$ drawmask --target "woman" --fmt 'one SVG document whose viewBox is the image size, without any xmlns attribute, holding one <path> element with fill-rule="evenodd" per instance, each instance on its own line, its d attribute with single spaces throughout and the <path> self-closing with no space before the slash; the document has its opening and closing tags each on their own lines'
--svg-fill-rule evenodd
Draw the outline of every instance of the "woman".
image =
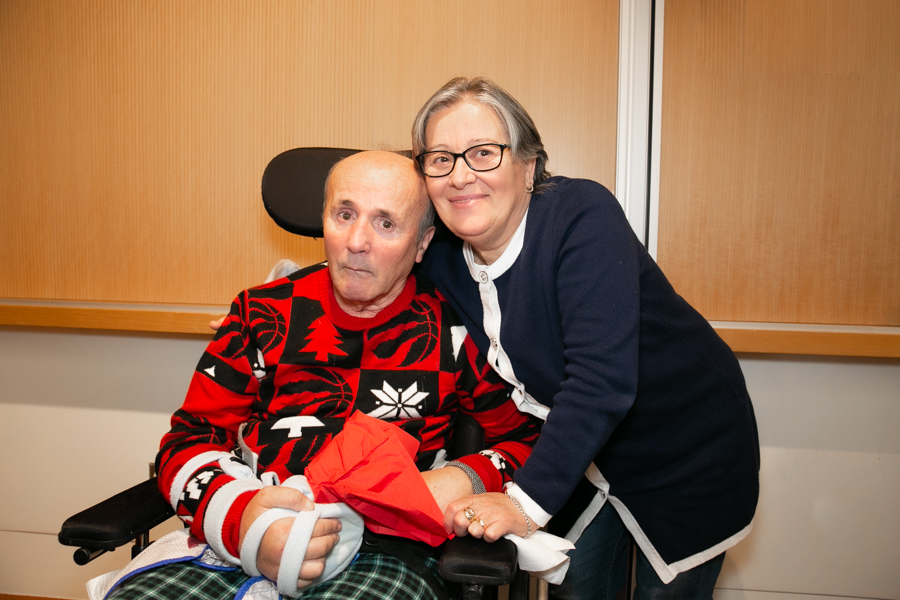
<svg viewBox="0 0 900 600">
<path fill-rule="evenodd" d="M 489 80 L 456 78 L 444 85 L 420 110 L 413 127 L 413 151 L 440 219 L 458 237 L 432 243 L 420 270 L 450 299 L 482 352 L 513 388 L 518 407 L 547 421 L 532 454 L 504 494 L 481 494 L 457 501 L 449 506 L 445 524 L 459 535 L 469 534 L 494 540 L 509 532 L 524 536 L 551 520 L 550 530 L 577 541 L 566 581 L 551 593 L 558 598 L 611 598 L 624 581 L 624 551 L 628 529 L 639 547 L 637 598 L 710 598 L 726 551 L 749 533 L 758 495 L 759 452 L 755 419 L 740 367 L 732 352 L 698 313 L 679 297 L 633 233 L 616 199 L 598 183 L 550 176 L 546 169 L 547 155 L 531 118 L 516 100 Z"/>
</svg>

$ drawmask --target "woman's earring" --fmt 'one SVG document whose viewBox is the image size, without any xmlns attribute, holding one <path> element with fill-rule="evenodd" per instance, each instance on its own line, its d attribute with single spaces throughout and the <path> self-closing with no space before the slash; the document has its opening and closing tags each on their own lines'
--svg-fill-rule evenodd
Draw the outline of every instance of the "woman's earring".
<svg viewBox="0 0 900 600">
<path fill-rule="evenodd" d="M 534 191 L 534 187 L 533 182 L 529 182 L 526 188 L 526 192 L 531 193 Z"/>
</svg>

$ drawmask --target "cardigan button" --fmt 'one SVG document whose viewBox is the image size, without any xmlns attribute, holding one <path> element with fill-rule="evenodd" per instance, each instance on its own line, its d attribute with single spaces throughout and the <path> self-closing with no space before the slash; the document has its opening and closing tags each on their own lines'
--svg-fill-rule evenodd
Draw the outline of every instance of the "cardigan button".
<svg viewBox="0 0 900 600">
<path fill-rule="evenodd" d="M 498 345 L 496 339 L 492 338 L 491 338 L 490 342 L 492 347 L 496 349 Z"/>
</svg>

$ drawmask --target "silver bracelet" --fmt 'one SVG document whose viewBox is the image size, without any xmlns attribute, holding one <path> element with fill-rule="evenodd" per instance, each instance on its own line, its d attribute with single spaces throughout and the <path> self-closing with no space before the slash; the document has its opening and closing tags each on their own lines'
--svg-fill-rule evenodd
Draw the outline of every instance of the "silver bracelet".
<svg viewBox="0 0 900 600">
<path fill-rule="evenodd" d="M 456 467 L 465 472 L 469 479 L 472 486 L 473 492 L 475 494 L 481 494 L 486 492 L 486 489 L 481 478 L 473 468 L 466 464 L 458 461 L 450 461 L 445 465 Z"/>
<path fill-rule="evenodd" d="M 518 500 L 508 493 L 508 489 L 505 492 L 507 496 L 514 504 L 519 511 L 526 520 L 527 532 L 524 537 L 525 539 L 529 538 L 532 534 L 532 526 L 531 521 L 528 516 L 525 512 Z"/>
</svg>

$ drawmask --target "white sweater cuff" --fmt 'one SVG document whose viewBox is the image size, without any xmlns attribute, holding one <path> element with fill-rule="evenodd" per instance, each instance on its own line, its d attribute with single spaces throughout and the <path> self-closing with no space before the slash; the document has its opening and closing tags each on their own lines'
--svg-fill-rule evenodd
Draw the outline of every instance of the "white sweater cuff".
<svg viewBox="0 0 900 600">
<path fill-rule="evenodd" d="M 209 502 L 204 514 L 203 523 L 203 531 L 207 542 L 210 546 L 220 557 L 237 566 L 241 565 L 240 557 L 234 556 L 228 552 L 222 538 L 222 530 L 225 519 L 234 501 L 244 492 L 262 489 L 263 483 L 257 479 L 236 479 L 216 490 Z"/>
<path fill-rule="evenodd" d="M 539 527 L 545 526 L 553 516 L 545 511 L 529 496 L 525 493 L 523 489 L 513 482 L 508 484 L 505 491 L 511 496 L 515 498 L 521 504 L 522 508 L 531 520 Z"/>
<path fill-rule="evenodd" d="M 178 472 L 173 480 L 169 493 L 169 502 L 173 509 L 177 511 L 177 506 L 186 485 L 193 474 L 201 468 L 209 464 L 218 463 L 221 459 L 230 457 L 231 455 L 225 452 L 219 451 L 208 451 L 195 456 L 186 462 Z"/>
</svg>

